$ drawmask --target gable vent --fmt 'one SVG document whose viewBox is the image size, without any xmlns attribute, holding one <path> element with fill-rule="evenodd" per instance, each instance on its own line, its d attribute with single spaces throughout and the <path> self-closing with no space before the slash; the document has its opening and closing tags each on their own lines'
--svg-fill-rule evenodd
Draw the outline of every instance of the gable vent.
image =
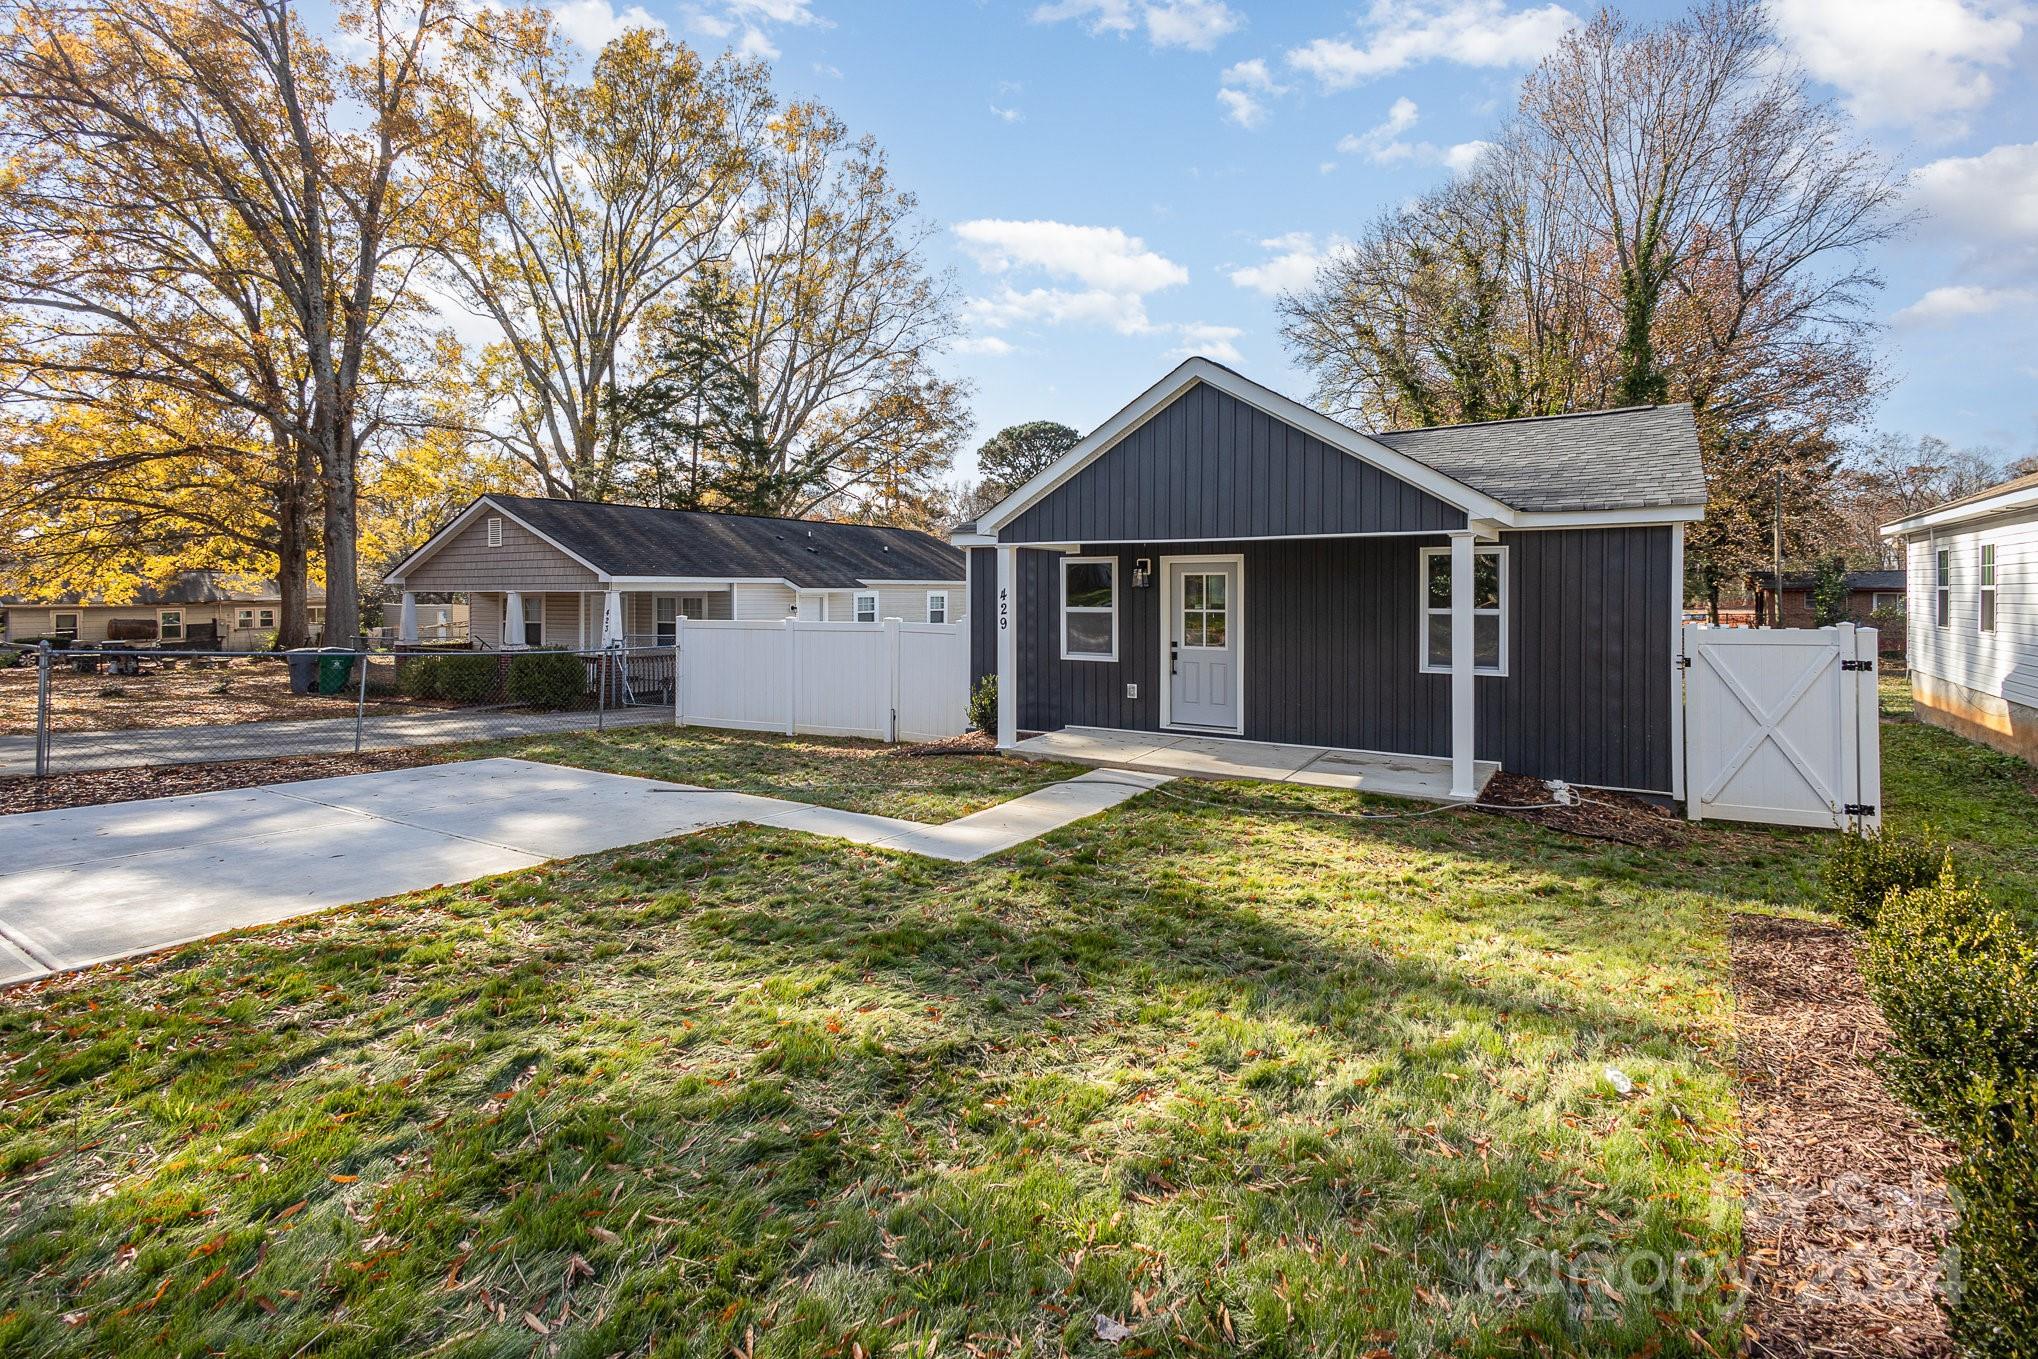
<svg viewBox="0 0 2038 1359">
<path fill-rule="evenodd" d="M 487 545 L 491 548 L 499 548 L 503 541 L 503 520 L 499 517 L 489 517 L 486 522 L 486 537 Z"/>
</svg>

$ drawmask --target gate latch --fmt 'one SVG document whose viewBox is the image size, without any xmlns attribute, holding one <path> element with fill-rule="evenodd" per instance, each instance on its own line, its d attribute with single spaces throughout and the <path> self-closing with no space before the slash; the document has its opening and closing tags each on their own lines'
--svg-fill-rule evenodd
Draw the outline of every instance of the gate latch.
<svg viewBox="0 0 2038 1359">
<path fill-rule="evenodd" d="M 1854 803 L 1844 805 L 1843 810 L 1844 815 L 1854 816 L 1873 817 L 1876 813 L 1876 806 L 1872 804 L 1864 804 Z"/>
<path fill-rule="evenodd" d="M 1692 662 L 1691 657 L 1684 655 L 1680 655 L 1676 657 L 1676 667 L 1682 669 L 1687 669 L 1691 667 Z"/>
<path fill-rule="evenodd" d="M 1846 659 L 1841 661 L 1841 670 L 1849 672 L 1874 672 L 1875 662 L 1870 660 Z"/>
</svg>

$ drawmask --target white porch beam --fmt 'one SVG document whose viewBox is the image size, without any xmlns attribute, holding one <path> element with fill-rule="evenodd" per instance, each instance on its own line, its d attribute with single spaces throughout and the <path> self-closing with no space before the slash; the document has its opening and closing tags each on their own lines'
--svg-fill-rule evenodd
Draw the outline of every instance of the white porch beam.
<svg viewBox="0 0 2038 1359">
<path fill-rule="evenodd" d="M 1470 530 L 1451 533 L 1451 713 L 1452 797 L 1470 798 L 1476 795 L 1475 751 L 1474 608 L 1474 550 L 1476 534 Z"/>
<path fill-rule="evenodd" d="M 414 645 L 419 641 L 416 596 L 415 592 L 406 590 L 402 593 L 399 619 L 398 640 L 400 644 Z"/>
<path fill-rule="evenodd" d="M 996 626 L 997 710 L 997 743 L 1000 748 L 1008 748 L 1017 744 L 1017 594 L 1016 547 L 1000 545 L 996 550 L 997 569 Z"/>
<path fill-rule="evenodd" d="M 604 648 L 623 644 L 625 640 L 625 624 L 622 592 L 615 590 L 610 590 L 604 593 L 604 601 L 601 642 Z"/>
</svg>

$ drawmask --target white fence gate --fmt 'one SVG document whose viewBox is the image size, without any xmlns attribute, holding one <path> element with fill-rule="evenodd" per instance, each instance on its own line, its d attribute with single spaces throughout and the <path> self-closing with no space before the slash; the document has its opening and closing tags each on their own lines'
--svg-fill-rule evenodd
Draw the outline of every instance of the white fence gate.
<svg viewBox="0 0 2038 1359">
<path fill-rule="evenodd" d="M 1682 663 L 1686 670 L 1686 796 L 1688 816 L 1865 831 L 1880 825 L 1880 760 L 1876 630 L 1845 624 L 1822 629 L 1745 629 L 1686 625 L 1682 637 Z"/>
<path fill-rule="evenodd" d="M 885 740 L 931 741 L 961 734 L 967 727 L 969 649 L 966 623 L 829 623 L 791 619 L 765 622 L 684 620 L 679 624 L 676 723 Z"/>
</svg>

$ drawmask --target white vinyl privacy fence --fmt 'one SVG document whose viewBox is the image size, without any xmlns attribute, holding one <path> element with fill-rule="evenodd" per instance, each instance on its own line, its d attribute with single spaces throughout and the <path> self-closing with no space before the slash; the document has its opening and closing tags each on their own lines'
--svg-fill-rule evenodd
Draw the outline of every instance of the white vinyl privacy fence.
<svg viewBox="0 0 2038 1359">
<path fill-rule="evenodd" d="M 1845 624 L 1821 629 L 1758 629 L 1685 626 L 1682 657 L 1686 675 L 1687 810 L 1692 819 L 1723 819 L 1865 831 L 1880 825 L 1880 763 L 1876 630 Z"/>
<path fill-rule="evenodd" d="M 880 623 L 829 623 L 789 619 L 781 621 L 680 621 L 676 722 L 747 730 L 927 742 L 958 735 L 967 729 L 968 643 L 966 624 Z"/>
</svg>

